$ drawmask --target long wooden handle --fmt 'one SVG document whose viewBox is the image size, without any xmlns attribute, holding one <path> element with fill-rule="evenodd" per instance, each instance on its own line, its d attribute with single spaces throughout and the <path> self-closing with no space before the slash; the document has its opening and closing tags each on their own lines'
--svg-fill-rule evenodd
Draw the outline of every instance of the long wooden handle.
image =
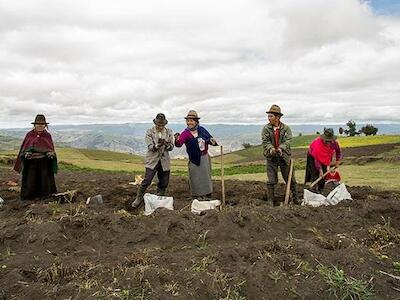
<svg viewBox="0 0 400 300">
<path fill-rule="evenodd" d="M 328 170 L 317 179 L 313 182 L 311 183 L 310 188 L 314 187 L 317 183 L 321 180 L 330 172 L 336 169 L 336 167 L 332 167 L 334 168 L 331 168 Z"/>
<path fill-rule="evenodd" d="M 289 163 L 290 165 L 289 169 L 289 173 L 287 181 L 286 188 L 285 199 L 284 204 L 287 206 L 289 202 L 290 189 L 291 185 L 293 170 L 293 166 L 294 164 L 292 158 Z"/>
<path fill-rule="evenodd" d="M 223 155 L 224 155 L 223 151 L 223 147 L 221 144 L 220 148 L 221 164 L 221 182 L 222 200 L 222 204 L 225 205 L 225 189 L 224 176 L 224 172 Z"/>
</svg>

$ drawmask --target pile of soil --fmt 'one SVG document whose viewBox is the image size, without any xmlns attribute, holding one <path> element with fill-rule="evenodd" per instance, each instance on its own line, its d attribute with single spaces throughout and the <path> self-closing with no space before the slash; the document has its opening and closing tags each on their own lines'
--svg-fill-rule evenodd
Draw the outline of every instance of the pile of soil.
<svg viewBox="0 0 400 300">
<path fill-rule="evenodd" d="M 274 207 L 266 200 L 264 183 L 258 182 L 226 181 L 228 205 L 220 211 L 208 211 L 201 216 L 190 213 L 190 197 L 187 180 L 181 177 L 172 177 L 168 193 L 174 197 L 174 211 L 158 210 L 150 216 L 143 216 L 143 208 L 133 212 L 129 206 L 136 193 L 136 187 L 127 184 L 134 179 L 128 174 L 92 172 L 61 172 L 57 177 L 58 191 L 77 190 L 81 192 L 74 203 L 59 204 L 49 199 L 39 202 L 20 202 L 18 193 L 8 190 L 5 182 L 11 180 L 18 181 L 17 175 L 7 168 L 0 168 L 1 196 L 6 202 L 0 210 L 0 299 L 325 299 L 330 298 L 329 287 L 319 271 L 322 266 L 336 266 L 344 270 L 347 276 L 362 280 L 370 286 L 376 299 L 394 299 L 399 297 L 400 281 L 380 272 L 398 275 L 392 264 L 400 259 L 400 217 L 399 208 L 400 192 L 379 192 L 367 187 L 349 187 L 354 201 L 344 201 L 337 206 L 315 208 L 298 206 Z M 104 204 L 85 204 L 86 198 L 98 194 L 103 196 Z M 220 194 L 220 183 L 215 181 L 215 196 Z M 284 188 L 281 184 L 277 189 L 282 199 Z M 150 192 L 155 192 L 155 186 L 151 186 Z M 300 194 L 304 186 L 298 186 Z"/>
</svg>

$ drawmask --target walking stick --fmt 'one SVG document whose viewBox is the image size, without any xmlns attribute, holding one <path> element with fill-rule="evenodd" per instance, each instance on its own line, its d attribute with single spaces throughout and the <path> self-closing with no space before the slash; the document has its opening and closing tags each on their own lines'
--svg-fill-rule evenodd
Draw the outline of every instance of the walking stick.
<svg viewBox="0 0 400 300">
<path fill-rule="evenodd" d="M 330 172 L 336 169 L 336 167 L 334 167 L 329 169 L 325 172 L 325 173 L 318 177 L 315 181 L 311 183 L 310 188 L 314 187 L 317 183 L 321 180 Z"/>
<path fill-rule="evenodd" d="M 223 157 L 224 153 L 223 152 L 223 147 L 221 144 L 220 148 L 221 162 L 221 184 L 222 200 L 222 204 L 225 205 L 225 189 L 224 174 L 224 170 Z"/>
<path fill-rule="evenodd" d="M 290 163 L 289 169 L 289 173 L 286 185 L 285 201 L 284 202 L 285 206 L 287 206 L 289 202 L 290 189 L 292 180 L 293 168 L 293 166 L 294 164 L 292 159 L 290 159 L 289 165 Z"/>
</svg>

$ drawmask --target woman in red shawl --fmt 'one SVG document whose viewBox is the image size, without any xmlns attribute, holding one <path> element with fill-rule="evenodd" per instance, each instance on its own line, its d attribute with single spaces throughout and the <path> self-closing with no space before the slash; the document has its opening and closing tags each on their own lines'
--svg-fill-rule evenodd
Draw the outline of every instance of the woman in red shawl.
<svg viewBox="0 0 400 300">
<path fill-rule="evenodd" d="M 34 123 L 33 121 L 34 128 L 26 134 L 25 138 L 21 146 L 14 168 L 18 173 L 22 172 L 21 195 L 21 200 L 25 200 L 43 198 L 57 192 L 54 175 L 57 171 L 57 160 L 51 135 L 46 129 L 46 128 L 49 123 L 46 122 L 45 116 L 40 114 L 36 116 Z"/>
<path fill-rule="evenodd" d="M 310 144 L 307 156 L 307 162 L 305 179 L 305 183 L 309 182 L 313 182 L 325 173 L 330 165 L 334 154 L 335 154 L 336 158 L 335 167 L 337 168 L 342 157 L 340 146 L 336 140 L 336 137 L 332 128 L 325 128 L 323 134 L 318 137 Z M 325 184 L 325 180 L 323 179 L 318 182 L 317 187 L 318 192 L 322 192 Z"/>
</svg>

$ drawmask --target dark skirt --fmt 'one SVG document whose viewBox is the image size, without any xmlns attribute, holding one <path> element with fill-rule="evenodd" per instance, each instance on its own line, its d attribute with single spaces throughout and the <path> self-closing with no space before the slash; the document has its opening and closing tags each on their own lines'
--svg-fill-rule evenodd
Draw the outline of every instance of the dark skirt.
<svg viewBox="0 0 400 300">
<path fill-rule="evenodd" d="M 31 159 L 24 159 L 22 172 L 21 195 L 21 200 L 25 200 L 37 198 L 42 198 L 50 195 L 57 192 L 56 187 L 53 168 L 53 160 L 46 157 L 41 158 Z"/>
<path fill-rule="evenodd" d="M 315 164 L 314 158 L 308 153 L 307 154 L 307 162 L 306 166 L 305 183 L 311 182 L 311 183 L 318 179 L 320 175 L 318 170 L 316 169 Z M 318 183 L 317 185 L 319 190 L 323 189 L 325 184 L 325 180 L 321 179 Z M 321 165 L 323 173 L 325 173 L 327 169 L 327 166 L 323 165 Z"/>
</svg>

